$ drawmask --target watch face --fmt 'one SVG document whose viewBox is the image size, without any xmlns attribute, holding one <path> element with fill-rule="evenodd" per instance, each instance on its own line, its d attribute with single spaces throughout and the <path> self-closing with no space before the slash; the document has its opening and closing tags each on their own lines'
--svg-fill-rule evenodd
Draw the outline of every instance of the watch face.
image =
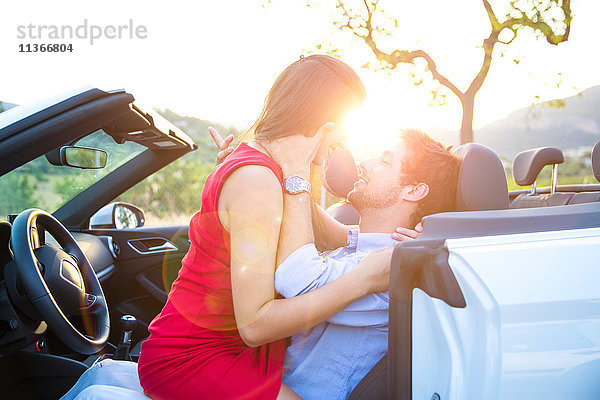
<svg viewBox="0 0 600 400">
<path fill-rule="evenodd" d="M 296 193 L 298 190 L 298 177 L 294 176 L 292 176 L 286 180 L 286 190 L 292 193 Z"/>
<path fill-rule="evenodd" d="M 298 176 L 291 176 L 285 180 L 285 190 L 292 194 L 296 194 L 305 191 L 310 193 L 310 184 L 305 180 Z"/>
<path fill-rule="evenodd" d="M 298 191 L 300 182 L 298 177 L 296 176 L 294 176 L 289 179 L 290 189 L 292 191 Z"/>
</svg>

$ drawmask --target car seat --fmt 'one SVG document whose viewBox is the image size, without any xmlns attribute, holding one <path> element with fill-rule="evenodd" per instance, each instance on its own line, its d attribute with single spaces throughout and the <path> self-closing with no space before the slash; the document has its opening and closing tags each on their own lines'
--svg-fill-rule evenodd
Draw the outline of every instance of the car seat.
<svg viewBox="0 0 600 400">
<path fill-rule="evenodd" d="M 527 186 L 532 185 L 531 192 L 521 194 L 511 202 L 510 208 L 524 208 L 567 205 L 575 193 L 569 192 L 556 192 L 558 165 L 564 162 L 564 155 L 560 149 L 551 147 L 541 147 L 521 152 L 515 157 L 513 164 L 513 176 L 516 183 L 521 186 Z M 550 194 L 538 194 L 536 191 L 536 182 L 539 174 L 545 165 L 552 165 L 553 169 L 552 184 Z"/>
<path fill-rule="evenodd" d="M 348 194 L 353 188 L 354 184 L 358 179 L 358 173 L 355 160 L 350 152 L 345 149 L 335 150 L 331 156 L 324 164 L 323 185 L 332 194 L 345 200 Z M 347 200 L 333 204 L 326 210 L 333 218 L 342 223 L 348 225 L 355 225 L 359 223 L 359 216 L 357 211 Z"/>
<path fill-rule="evenodd" d="M 569 204 L 579 204 L 584 203 L 595 202 L 600 201 L 600 192 L 582 192 L 580 193 L 575 193 L 569 202 Z M 597 181 L 600 181 L 600 141 L 598 141 L 593 148 L 591 154 L 591 163 L 594 176 Z"/>
<path fill-rule="evenodd" d="M 458 211 L 477 211 L 507 209 L 509 205 L 508 187 L 503 166 L 499 156 L 492 150 L 480 144 L 474 143 L 469 143 L 456 148 L 455 153 L 461 160 L 457 187 L 456 206 Z M 391 360 L 388 353 L 376 364 L 354 389 L 348 400 L 388 400 L 388 371 Z M 426 216 L 423 224 L 426 226 Z"/>
</svg>

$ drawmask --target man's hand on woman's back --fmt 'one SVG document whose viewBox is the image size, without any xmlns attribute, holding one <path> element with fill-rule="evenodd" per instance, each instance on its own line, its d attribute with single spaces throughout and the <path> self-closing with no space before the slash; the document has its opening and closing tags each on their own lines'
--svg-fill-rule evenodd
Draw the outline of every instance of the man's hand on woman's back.
<svg viewBox="0 0 600 400">
<path fill-rule="evenodd" d="M 230 134 L 224 140 L 214 127 L 209 127 L 208 129 L 211 136 L 217 146 L 219 150 L 216 160 L 216 165 L 218 165 L 224 161 L 231 152 L 233 152 L 234 148 L 231 144 L 234 140 L 234 136 Z"/>
</svg>

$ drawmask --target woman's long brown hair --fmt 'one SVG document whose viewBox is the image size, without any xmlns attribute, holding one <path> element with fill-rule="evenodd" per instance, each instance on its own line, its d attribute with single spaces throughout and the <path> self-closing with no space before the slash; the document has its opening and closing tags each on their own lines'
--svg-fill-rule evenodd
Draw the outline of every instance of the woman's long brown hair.
<svg viewBox="0 0 600 400">
<path fill-rule="evenodd" d="M 266 141 L 295 134 L 313 136 L 322 125 L 328 122 L 338 123 L 347 111 L 363 102 L 366 96 L 365 88 L 361 80 L 353 69 L 339 59 L 326 55 L 312 55 L 301 58 L 287 67 L 277 78 L 266 97 L 261 113 L 255 122 L 241 139 L 248 141 L 253 139 L 259 142 Z M 315 182 L 320 176 L 319 172 L 311 169 L 311 182 L 313 186 L 311 214 L 315 237 L 323 237 L 324 226 L 316 209 L 315 199 L 319 198 L 318 189 L 322 184 Z M 318 242 L 319 249 L 324 250 L 324 245 Z"/>
<path fill-rule="evenodd" d="M 266 98 L 260 115 L 243 137 L 247 140 L 252 137 L 257 141 L 268 140 L 295 134 L 314 135 L 321 126 L 327 122 L 337 122 L 349 108 L 359 104 L 363 101 L 366 95 L 364 85 L 354 70 L 340 60 L 327 55 L 312 55 L 301 58 L 287 67 L 276 79 Z"/>
</svg>

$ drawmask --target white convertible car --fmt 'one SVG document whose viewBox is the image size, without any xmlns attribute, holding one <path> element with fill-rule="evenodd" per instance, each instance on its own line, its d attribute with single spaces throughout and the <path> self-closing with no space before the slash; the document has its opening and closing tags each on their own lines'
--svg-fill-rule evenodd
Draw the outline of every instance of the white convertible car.
<svg viewBox="0 0 600 400">
<path fill-rule="evenodd" d="M 502 163 L 493 151 L 475 143 L 456 149 L 462 160 L 457 198 L 458 211 L 425 217 L 423 234 L 415 241 L 399 243 L 392 258 L 389 351 L 349 396 L 354 399 L 557 399 L 600 398 L 600 257 L 600 185 L 559 186 L 535 188 L 535 179 L 544 165 L 562 163 L 562 152 L 547 147 L 521 153 L 514 161 L 515 180 L 522 185 L 533 185 L 532 190 L 509 193 Z M 197 147 L 187 135 L 149 110 L 140 109 L 129 92 L 90 89 L 15 108 L 0 114 L 0 189 L 5 213 L 0 224 L 0 376 L 2 399 L 55 399 L 63 395 L 99 356 L 135 360 L 139 346 L 128 347 L 147 336 L 147 325 L 165 303 L 168 289 L 189 246 L 187 226 L 145 227 L 143 211 L 131 204 L 112 203 L 116 196 Z M 591 156 L 595 175 L 600 180 L 600 144 Z M 25 196 L 31 174 L 39 184 L 35 197 Z M 343 206 L 330 210 L 341 219 L 348 218 Z M 327 178 L 335 181 L 335 164 Z M 123 314 L 136 316 L 136 322 Z"/>
</svg>

